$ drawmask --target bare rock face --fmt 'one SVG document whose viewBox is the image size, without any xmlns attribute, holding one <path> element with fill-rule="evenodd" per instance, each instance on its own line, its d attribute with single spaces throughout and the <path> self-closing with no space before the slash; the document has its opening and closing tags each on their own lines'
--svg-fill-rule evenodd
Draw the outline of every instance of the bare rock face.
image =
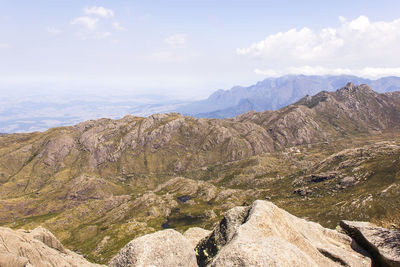
<svg viewBox="0 0 400 267">
<path fill-rule="evenodd" d="M 45 229 L 40 227 L 33 230 L 34 231 L 15 230 L 9 229 L 11 228 L 0 227 L 0 267 L 23 267 L 44 266 L 48 267 L 87 266 L 100 266 L 102 265 L 93 264 L 89 262 L 81 256 L 64 248 L 61 244 L 50 232 Z"/>
<path fill-rule="evenodd" d="M 211 232 L 211 231 L 203 229 L 199 227 L 192 227 L 194 228 L 190 228 L 183 233 L 183 236 L 189 240 L 192 244 L 194 248 L 203 238 L 204 238 L 208 236 Z"/>
<path fill-rule="evenodd" d="M 346 221 L 341 221 L 340 226 L 366 250 L 373 256 L 374 265 L 379 266 L 392 266 L 396 267 L 400 266 L 400 233 L 399 231 L 378 227 L 371 223 L 366 222 Z"/>
<path fill-rule="evenodd" d="M 228 211 L 223 219 L 210 236 L 199 243 L 196 248 L 199 266 L 371 266 L 371 260 L 353 249 L 361 250 L 351 238 L 336 231 L 324 228 L 321 225 L 303 220 L 294 216 L 279 208 L 270 202 L 257 200 L 249 207 L 237 207 Z"/>
<path fill-rule="evenodd" d="M 129 266 L 131 267 L 138 266 L 178 267 L 176 266 L 187 267 L 193 267 L 197 266 L 195 253 L 191 244 L 183 235 L 176 231 L 171 229 L 169 229 L 146 235 L 135 239 L 130 242 L 123 248 L 120 251 L 111 261 L 109 267 L 122 267 Z"/>
<path fill-rule="evenodd" d="M 45 144 L 44 149 L 39 155 L 39 157 L 44 157 L 43 163 L 47 165 L 54 167 L 58 166 L 61 167 L 65 167 L 63 162 L 64 158 L 68 155 L 73 147 L 75 147 L 75 142 L 73 138 L 67 134 L 63 134 L 59 136 L 51 139 Z"/>
<path fill-rule="evenodd" d="M 49 247 L 57 250 L 63 253 L 66 253 L 67 251 L 63 246 L 59 240 L 49 231 L 46 229 L 42 227 L 38 227 L 36 228 L 30 232 L 30 234 L 33 238 L 42 242 L 48 246 Z"/>
<path fill-rule="evenodd" d="M 199 197 L 205 201 L 209 201 L 217 196 L 218 191 L 216 186 L 211 183 L 207 182 L 189 179 L 182 177 L 177 177 L 172 179 L 171 179 L 165 183 L 158 186 L 156 192 L 164 190 L 170 193 L 178 193 L 183 195 L 187 195 L 193 197 Z"/>
<path fill-rule="evenodd" d="M 70 189 L 63 197 L 65 199 L 71 200 L 84 201 L 90 199 L 103 199 L 108 198 L 112 196 L 112 184 L 106 180 L 101 178 L 91 177 L 85 175 L 81 175 L 73 179 L 67 184 Z"/>
</svg>

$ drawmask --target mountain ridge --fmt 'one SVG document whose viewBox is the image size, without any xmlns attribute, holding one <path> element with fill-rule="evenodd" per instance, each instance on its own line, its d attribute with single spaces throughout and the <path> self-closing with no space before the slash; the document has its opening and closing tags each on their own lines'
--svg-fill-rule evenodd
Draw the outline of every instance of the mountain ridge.
<svg viewBox="0 0 400 267">
<path fill-rule="evenodd" d="M 229 90 L 218 90 L 212 94 L 207 99 L 195 102 L 177 109 L 177 111 L 187 115 L 191 115 L 201 118 L 225 118 L 237 116 L 243 113 L 243 106 L 239 103 L 245 99 L 251 103 L 246 111 L 254 110 L 256 111 L 275 110 L 290 104 L 298 100 L 306 95 L 313 95 L 323 90 L 332 91 L 342 87 L 350 81 L 356 84 L 368 84 L 378 92 L 382 93 L 400 90 L 400 78 L 392 76 L 382 78 L 375 80 L 366 79 L 354 76 L 346 75 L 332 76 L 334 75 L 317 76 L 295 75 L 287 75 L 277 78 L 268 78 L 248 87 L 236 86 Z"/>
<path fill-rule="evenodd" d="M 116 166 L 129 157 L 137 168 L 133 167 L 125 171 L 136 173 L 144 171 L 157 172 L 170 170 L 181 171 L 194 166 L 204 166 L 220 161 L 225 162 L 237 160 L 290 146 L 315 142 L 322 142 L 345 135 L 359 133 L 377 133 L 383 130 L 396 127 L 400 124 L 400 109 L 397 97 L 400 93 L 378 94 L 366 85 L 357 86 L 349 85 L 335 92 L 321 92 L 314 96 L 305 98 L 280 110 L 255 113 L 250 112 L 227 120 L 210 120 L 185 117 L 175 113 L 153 115 L 146 118 L 127 116 L 120 120 L 103 119 L 83 122 L 75 126 L 55 128 L 37 136 L 45 137 L 53 132 L 57 133 L 55 137 L 42 139 L 37 145 L 46 145 L 44 150 L 33 152 L 34 158 L 49 168 L 63 168 L 63 161 L 70 153 L 89 154 L 83 158 L 90 169 L 102 168 L 103 164 Z M 5 135 L 3 140 L 13 140 L 14 135 Z M 171 155 L 166 157 L 160 155 Z"/>
</svg>

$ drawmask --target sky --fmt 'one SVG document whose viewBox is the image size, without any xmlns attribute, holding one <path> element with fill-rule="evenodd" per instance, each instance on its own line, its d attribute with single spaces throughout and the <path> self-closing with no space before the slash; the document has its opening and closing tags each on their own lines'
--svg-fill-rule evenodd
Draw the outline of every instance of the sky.
<svg viewBox="0 0 400 267">
<path fill-rule="evenodd" d="M 366 1 L 285 1 L 238 1 L 232 0 L 170 1 L 100 1 L 78 0 L 59 1 L 49 0 L 0 0 L 0 97 L 25 93 L 49 95 L 86 93 L 95 94 L 163 95 L 183 99 L 197 99 L 206 97 L 217 89 L 228 89 L 236 85 L 249 85 L 268 77 L 275 77 L 287 74 L 352 74 L 369 78 L 376 78 L 392 75 L 400 77 L 400 0 Z"/>
</svg>

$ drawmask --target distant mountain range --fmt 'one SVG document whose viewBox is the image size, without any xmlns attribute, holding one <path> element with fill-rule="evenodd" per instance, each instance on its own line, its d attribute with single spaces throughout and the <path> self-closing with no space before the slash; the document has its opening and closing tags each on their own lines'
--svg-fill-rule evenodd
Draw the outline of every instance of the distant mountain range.
<svg viewBox="0 0 400 267">
<path fill-rule="evenodd" d="M 349 82 L 356 84 L 368 84 L 377 92 L 382 93 L 400 90 L 400 77 L 386 77 L 375 80 L 366 79 L 350 75 L 328 76 L 289 75 L 277 78 L 269 78 L 248 87 L 236 86 L 229 90 L 219 90 L 210 95 L 207 99 L 195 102 L 179 107 L 176 111 L 186 115 L 190 115 L 200 118 L 225 118 L 234 117 L 252 110 L 257 111 L 272 110 L 276 110 L 297 101 L 307 95 L 314 95 L 322 91 L 333 91 L 343 87 Z"/>
</svg>

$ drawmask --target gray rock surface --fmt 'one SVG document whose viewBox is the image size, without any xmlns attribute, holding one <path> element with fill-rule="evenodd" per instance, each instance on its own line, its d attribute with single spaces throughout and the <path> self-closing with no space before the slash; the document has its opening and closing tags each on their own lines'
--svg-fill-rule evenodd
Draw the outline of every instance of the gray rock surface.
<svg viewBox="0 0 400 267">
<path fill-rule="evenodd" d="M 73 266 L 77 267 L 84 266 L 86 267 L 103 266 L 95 264 L 89 262 L 80 255 L 64 248 L 60 242 L 47 230 L 41 227 L 39 227 L 31 231 L 19 230 L 13 230 L 9 228 L 0 227 L 0 267 L 7 267 L 68 267 Z"/>
<path fill-rule="evenodd" d="M 155 233 L 142 236 L 133 240 L 120 250 L 120 251 L 110 262 L 110 267 L 128 267 L 126 266 L 135 267 L 153 266 L 162 267 L 197 267 L 195 252 L 191 243 L 183 235 L 176 231 L 171 229 L 166 230 L 160 231 Z"/>
<path fill-rule="evenodd" d="M 35 239 L 40 241 L 47 245 L 49 247 L 57 250 L 63 253 L 66 253 L 67 251 L 63 246 L 59 240 L 49 231 L 46 229 L 42 227 L 38 227 L 31 231 L 30 230 L 30 235 Z"/>
<path fill-rule="evenodd" d="M 223 219 L 210 236 L 199 243 L 196 248 L 199 266 L 371 266 L 370 258 L 356 251 L 362 251 L 351 238 L 336 231 L 324 228 L 321 225 L 303 220 L 294 216 L 279 208 L 270 202 L 257 200 L 249 207 L 237 207 L 228 211 Z"/>
<path fill-rule="evenodd" d="M 193 246 L 194 247 L 204 238 L 208 236 L 211 232 L 211 231 L 203 229 L 199 227 L 192 227 L 194 228 L 190 228 L 183 233 L 183 236 L 188 239 Z"/>
<path fill-rule="evenodd" d="M 392 230 L 384 228 L 378 227 L 371 223 L 366 222 L 348 221 L 341 221 L 340 226 L 366 250 L 373 256 L 374 265 L 379 266 L 393 266 L 397 267 L 400 266 L 400 232 L 396 230 Z"/>
</svg>

